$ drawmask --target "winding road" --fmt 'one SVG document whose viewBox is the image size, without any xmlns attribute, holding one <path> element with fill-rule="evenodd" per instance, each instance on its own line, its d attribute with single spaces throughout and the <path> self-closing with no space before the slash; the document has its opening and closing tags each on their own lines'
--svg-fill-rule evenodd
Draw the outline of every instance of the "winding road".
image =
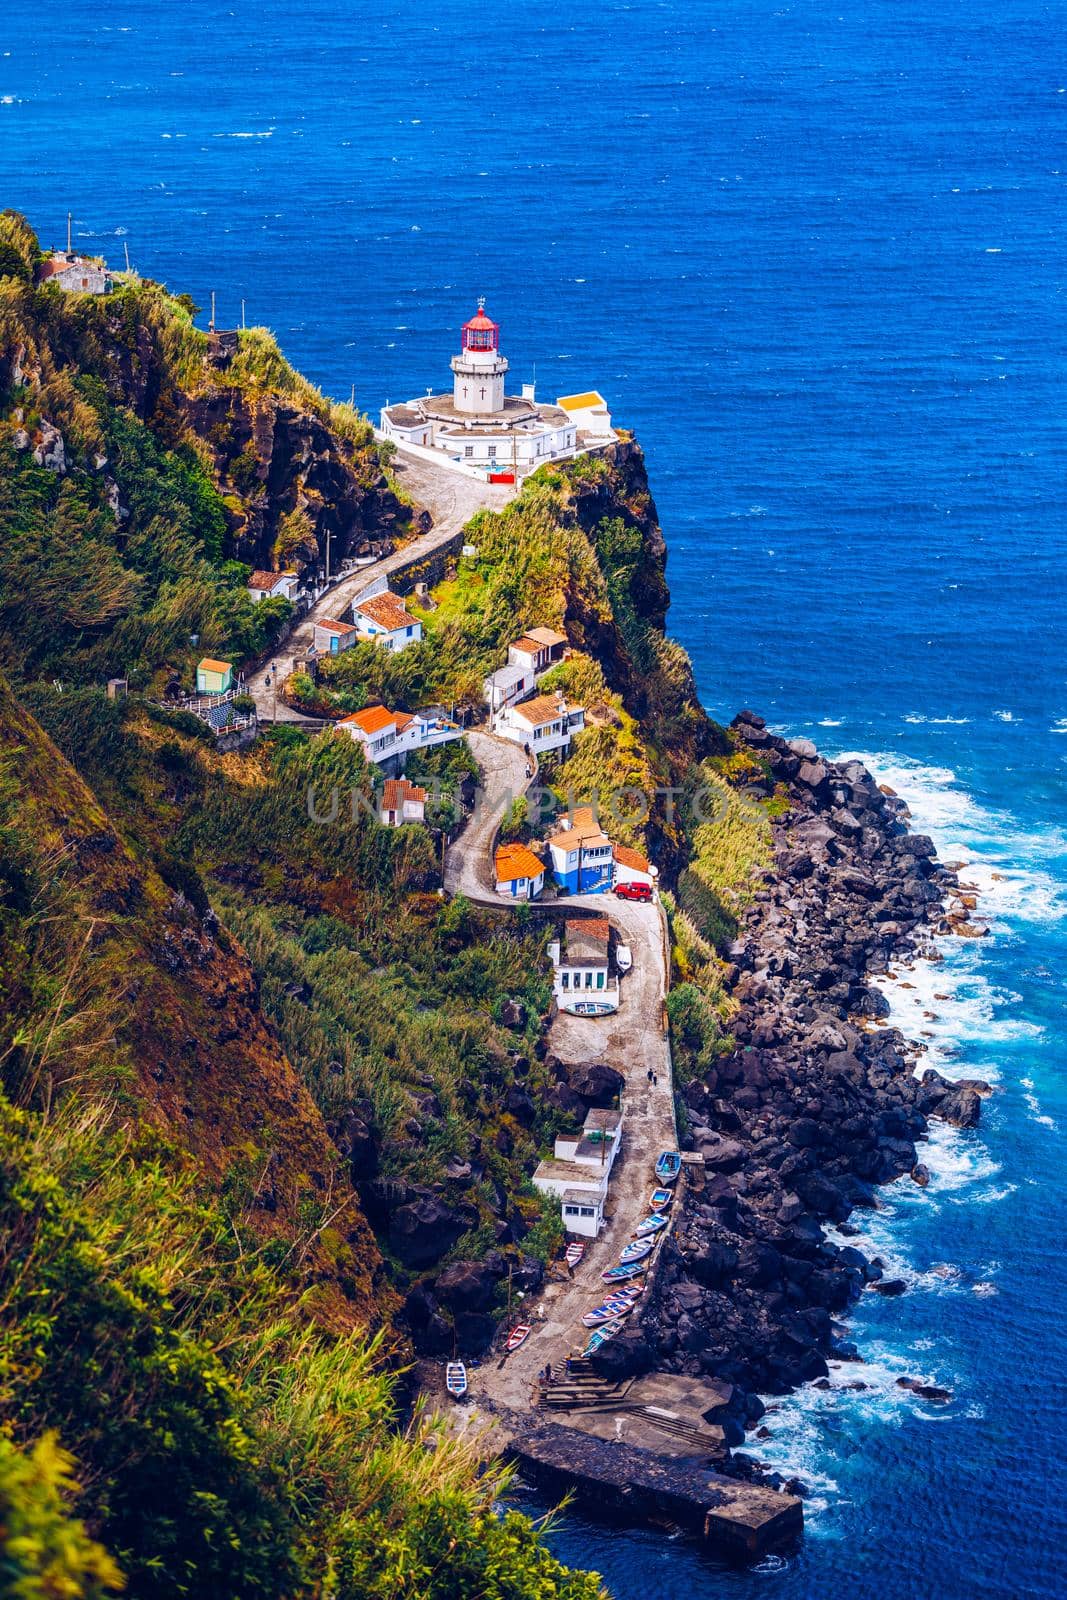
<svg viewBox="0 0 1067 1600">
<path fill-rule="evenodd" d="M 480 509 L 502 510 L 516 493 L 514 486 L 486 484 L 398 449 L 392 468 L 395 478 L 417 508 L 428 510 L 434 522 L 430 530 L 403 545 L 392 554 L 367 565 L 333 583 L 313 605 L 278 649 L 276 674 L 270 661 L 246 678 L 243 690 L 254 698 L 260 721 L 306 722 L 310 720 L 286 705 L 278 696 L 278 688 L 305 658 L 314 638 L 315 623 L 328 619 L 346 620 L 345 611 L 372 582 L 429 556 L 450 541 Z"/>
</svg>

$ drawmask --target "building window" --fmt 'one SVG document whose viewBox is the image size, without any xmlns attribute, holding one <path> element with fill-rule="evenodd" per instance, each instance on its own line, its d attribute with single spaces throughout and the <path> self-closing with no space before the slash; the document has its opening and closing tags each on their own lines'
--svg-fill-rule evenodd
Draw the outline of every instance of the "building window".
<svg viewBox="0 0 1067 1600">
<path fill-rule="evenodd" d="M 563 1207 L 565 1215 L 571 1216 L 580 1215 L 580 1208 L 572 1204 L 570 1204 Z"/>
<path fill-rule="evenodd" d="M 494 445 L 489 445 L 487 452 L 490 457 L 495 457 L 497 453 L 497 447 Z"/>
<path fill-rule="evenodd" d="M 474 453 L 474 445 L 466 445 L 464 448 L 464 453 L 465 457 L 472 457 Z"/>
<path fill-rule="evenodd" d="M 413 630 L 413 626 L 408 626 L 406 629 L 406 636 L 411 637 Z"/>
<path fill-rule="evenodd" d="M 593 1217 L 595 1213 L 593 1207 L 581 1207 L 579 1210 L 579 1215 L 585 1217 Z"/>
<path fill-rule="evenodd" d="M 561 973 L 561 988 L 565 991 L 567 991 L 569 987 L 569 974 L 566 970 Z"/>
<path fill-rule="evenodd" d="M 597 989 L 603 989 L 605 976 L 603 972 L 598 972 L 596 985 Z"/>
</svg>

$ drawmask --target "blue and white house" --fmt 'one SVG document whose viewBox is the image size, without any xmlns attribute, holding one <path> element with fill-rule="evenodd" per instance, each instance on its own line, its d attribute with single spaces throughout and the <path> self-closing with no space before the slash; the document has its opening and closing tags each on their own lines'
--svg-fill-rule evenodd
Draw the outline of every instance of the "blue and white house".
<svg viewBox="0 0 1067 1600">
<path fill-rule="evenodd" d="M 403 599 L 388 590 L 360 597 L 352 606 L 353 622 L 361 640 L 370 641 L 393 652 L 397 652 L 422 639 L 422 624 L 409 613 Z"/>
<path fill-rule="evenodd" d="M 607 892 L 613 885 L 615 864 L 612 841 L 603 831 L 592 807 L 584 806 L 561 818 L 559 830 L 547 840 L 550 865 L 557 887 L 562 891 L 569 894 Z"/>
</svg>

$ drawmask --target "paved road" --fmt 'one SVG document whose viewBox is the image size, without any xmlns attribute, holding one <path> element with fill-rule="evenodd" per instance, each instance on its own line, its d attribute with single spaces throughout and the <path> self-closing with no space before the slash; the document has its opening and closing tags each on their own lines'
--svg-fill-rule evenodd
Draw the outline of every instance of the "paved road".
<svg viewBox="0 0 1067 1600">
<path fill-rule="evenodd" d="M 446 891 L 452 895 L 463 893 L 468 899 L 506 906 L 507 901 L 496 895 L 492 864 L 493 845 L 509 801 L 523 794 L 532 780 L 527 777 L 528 759 L 521 746 L 477 730 L 468 730 L 467 741 L 481 771 L 478 804 L 464 829 L 447 851 L 444 880 Z"/>
<path fill-rule="evenodd" d="M 482 509 L 501 510 L 516 493 L 512 485 L 488 485 L 398 450 L 393 467 L 396 478 L 418 508 L 428 509 L 434 522 L 430 531 L 409 542 L 388 557 L 368 565 L 333 585 L 313 606 L 281 646 L 278 654 L 279 674 L 272 675 L 269 664 L 247 678 L 244 689 L 254 697 L 260 719 L 296 722 L 309 720 L 285 705 L 275 692 L 312 645 L 315 622 L 328 618 L 347 620 L 344 614 L 355 598 L 378 577 L 386 576 L 412 562 L 432 555 Z"/>
<path fill-rule="evenodd" d="M 670 1054 L 664 1024 L 664 1001 L 668 980 L 665 918 L 660 906 L 630 902 L 605 894 L 568 897 L 557 903 L 559 910 L 586 909 L 607 916 L 633 953 L 633 969 L 623 977 L 620 1011 L 601 1019 L 558 1013 L 549 1030 L 549 1048 L 563 1061 L 601 1060 L 625 1074 L 623 1150 L 612 1171 L 606 1227 L 598 1240 L 589 1242 L 585 1257 L 570 1280 L 549 1283 L 534 1304 L 521 1309 L 521 1320 L 530 1320 L 535 1330 L 525 1345 L 500 1367 L 495 1356 L 471 1373 L 468 1423 L 484 1417 L 477 1402 L 518 1413 L 528 1409 L 537 1392 L 537 1373 L 548 1363 L 561 1363 L 589 1337 L 579 1318 L 604 1296 L 600 1273 L 615 1261 L 647 1207 L 656 1154 L 676 1145 Z M 445 881 L 447 890 L 496 907 L 508 904 L 494 893 L 490 855 L 506 799 L 526 788 L 525 757 L 521 749 L 486 733 L 468 734 L 489 803 L 482 805 L 446 854 Z M 648 1081 L 650 1069 L 658 1077 L 655 1087 Z"/>
</svg>

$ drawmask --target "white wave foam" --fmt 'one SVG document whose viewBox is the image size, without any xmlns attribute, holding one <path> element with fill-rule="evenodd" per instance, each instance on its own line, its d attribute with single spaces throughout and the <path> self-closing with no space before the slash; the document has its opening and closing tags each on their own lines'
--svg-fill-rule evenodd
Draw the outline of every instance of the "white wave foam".
<svg viewBox="0 0 1067 1600">
<path fill-rule="evenodd" d="M 1024 1078 L 1019 1081 L 1024 1092 L 1023 1097 L 1031 1116 L 1032 1121 L 1053 1131 L 1058 1130 L 1058 1125 L 1054 1118 L 1045 1113 L 1035 1092 L 1035 1086 L 1033 1080 L 1029 1078 Z"/>
<path fill-rule="evenodd" d="M 1056 826 L 1027 831 L 1008 813 L 982 804 L 961 787 L 952 768 L 924 764 L 893 753 L 847 752 L 837 758 L 861 760 L 880 783 L 888 785 L 906 802 L 916 828 L 932 836 L 942 860 L 962 862 L 960 881 L 973 886 L 982 897 L 981 909 L 987 918 L 1036 922 L 1059 920 L 1067 915 L 1067 896 L 1051 865 L 1067 861 L 1067 832 Z"/>
<path fill-rule="evenodd" d="M 955 1387 L 955 1377 L 945 1378 L 928 1368 L 930 1341 L 922 1339 L 910 1350 L 899 1351 L 876 1341 L 864 1362 L 829 1362 L 831 1388 L 822 1390 L 808 1384 L 789 1396 L 764 1398 L 769 1411 L 763 1420 L 772 1437 L 762 1440 L 750 1435 L 746 1447 L 764 1463 L 785 1475 L 797 1475 L 812 1491 L 812 1498 L 805 1503 L 805 1518 L 824 1510 L 837 1496 L 837 1474 L 858 1449 L 866 1449 L 872 1427 L 900 1427 L 906 1417 L 933 1418 L 946 1409 L 951 1416 L 954 1409 L 933 1405 L 897 1383 L 905 1376 L 923 1383 Z M 851 1389 L 849 1384 L 864 1384 L 863 1389 Z"/>
</svg>

